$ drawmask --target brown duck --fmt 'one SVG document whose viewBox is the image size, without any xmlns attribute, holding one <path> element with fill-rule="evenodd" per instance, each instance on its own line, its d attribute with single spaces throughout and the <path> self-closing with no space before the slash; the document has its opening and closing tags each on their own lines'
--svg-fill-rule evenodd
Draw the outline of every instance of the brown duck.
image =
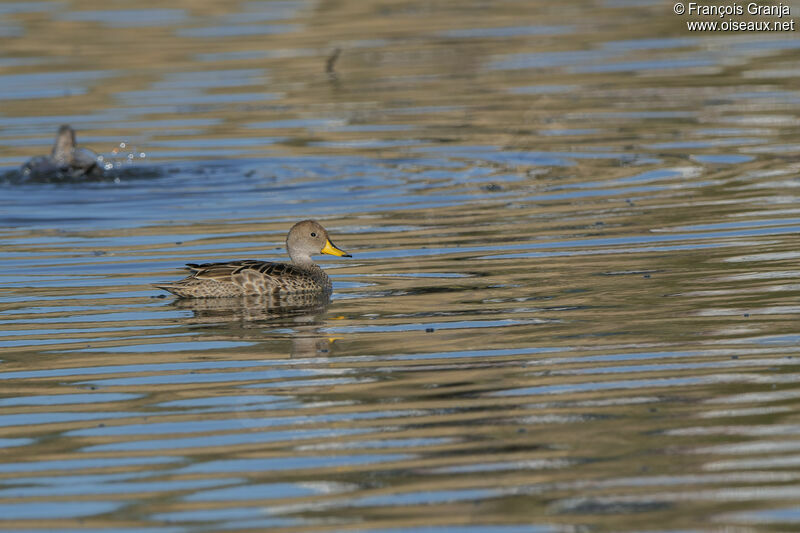
<svg viewBox="0 0 800 533">
<path fill-rule="evenodd" d="M 102 169 L 98 164 L 97 155 L 87 149 L 77 146 L 75 131 L 68 125 L 62 125 L 59 129 L 50 156 L 37 156 L 25 163 L 21 169 L 23 176 L 33 179 L 60 179 L 90 177 L 97 177 L 102 175 Z"/>
<path fill-rule="evenodd" d="M 331 281 L 323 269 L 313 262 L 311 255 L 320 253 L 344 257 L 352 257 L 337 247 L 330 241 L 327 231 L 315 220 L 305 220 L 294 225 L 289 232 L 286 241 L 286 247 L 291 260 L 291 264 L 249 260 L 199 264 L 187 264 L 190 275 L 173 283 L 160 284 L 155 286 L 184 298 L 205 298 L 281 294 L 311 292 L 330 293 L 332 289 Z"/>
</svg>

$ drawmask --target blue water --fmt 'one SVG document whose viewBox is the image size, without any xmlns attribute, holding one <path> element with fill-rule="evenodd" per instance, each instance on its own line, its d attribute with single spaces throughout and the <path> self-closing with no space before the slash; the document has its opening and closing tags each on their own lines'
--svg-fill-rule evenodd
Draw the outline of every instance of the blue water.
<svg viewBox="0 0 800 533">
<path fill-rule="evenodd" d="M 796 523 L 797 407 L 798 222 L 795 60 L 799 45 L 787 34 L 707 34 L 686 32 L 685 20 L 651 2 L 547 3 L 237 2 L 219 6 L 182 2 L 161 6 L 114 5 L 102 2 L 0 2 L 0 202 L 0 449 L 0 531 L 188 532 L 197 530 L 428 532 L 793 530 Z M 333 281 L 334 297 L 324 306 L 271 307 L 251 300 L 178 300 L 153 285 L 184 276 L 184 263 L 253 258 L 284 262 L 287 228 L 304 218 L 317 218 L 352 258 L 318 257 Z M 104 172 L 93 179 L 25 176 L 19 169 L 31 157 L 48 154 L 60 124 L 74 127 L 79 145 L 96 153 Z"/>
</svg>

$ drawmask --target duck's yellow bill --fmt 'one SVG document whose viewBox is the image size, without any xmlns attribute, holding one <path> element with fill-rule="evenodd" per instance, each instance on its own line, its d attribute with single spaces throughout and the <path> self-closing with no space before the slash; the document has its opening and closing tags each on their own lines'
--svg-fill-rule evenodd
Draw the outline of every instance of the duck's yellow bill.
<svg viewBox="0 0 800 533">
<path fill-rule="evenodd" d="M 322 248 L 321 253 L 326 254 L 343 257 L 353 257 L 349 254 L 348 254 L 334 245 L 330 240 L 326 240 L 326 245 Z"/>
</svg>

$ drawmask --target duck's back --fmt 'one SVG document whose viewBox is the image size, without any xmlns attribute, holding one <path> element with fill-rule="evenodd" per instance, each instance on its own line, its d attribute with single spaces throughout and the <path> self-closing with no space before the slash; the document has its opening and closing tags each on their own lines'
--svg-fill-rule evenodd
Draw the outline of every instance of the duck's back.
<svg viewBox="0 0 800 533">
<path fill-rule="evenodd" d="M 307 292 L 331 292 L 331 282 L 322 269 L 316 265 L 305 267 L 290 264 L 269 262 L 254 260 L 242 260 L 218 263 L 186 264 L 191 274 L 183 279 L 171 284 L 159 285 L 159 287 L 182 297 L 222 297 L 273 294 L 280 292 L 286 293 Z"/>
</svg>

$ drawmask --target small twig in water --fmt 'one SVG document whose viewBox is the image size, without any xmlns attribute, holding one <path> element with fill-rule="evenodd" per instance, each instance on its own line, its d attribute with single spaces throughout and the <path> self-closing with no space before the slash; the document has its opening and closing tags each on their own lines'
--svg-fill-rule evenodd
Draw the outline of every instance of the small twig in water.
<svg viewBox="0 0 800 533">
<path fill-rule="evenodd" d="M 326 60 L 325 68 L 325 72 L 332 78 L 336 78 L 337 74 L 335 71 L 335 64 L 341 53 L 341 48 L 336 47 L 331 53 Z"/>
</svg>

